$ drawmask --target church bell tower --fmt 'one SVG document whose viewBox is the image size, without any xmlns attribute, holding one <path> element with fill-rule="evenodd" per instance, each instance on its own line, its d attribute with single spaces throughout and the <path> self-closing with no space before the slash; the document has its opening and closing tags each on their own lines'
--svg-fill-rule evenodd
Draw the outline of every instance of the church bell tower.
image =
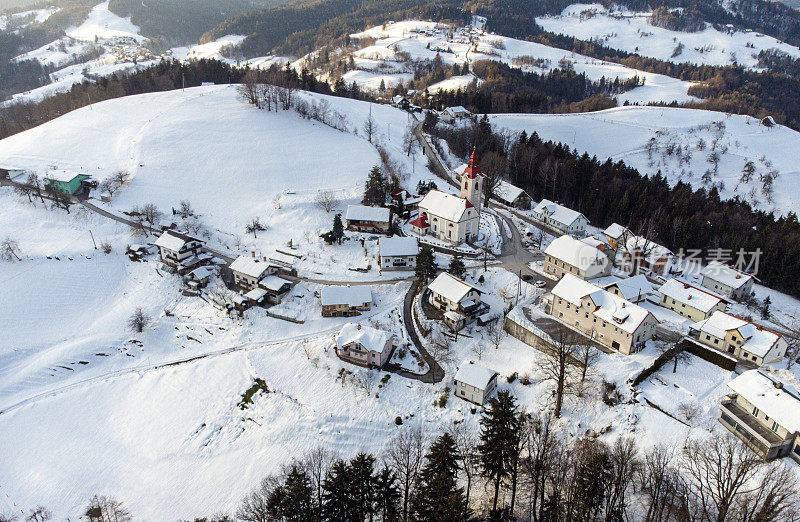
<svg viewBox="0 0 800 522">
<path fill-rule="evenodd" d="M 476 152 L 473 148 L 468 165 L 461 177 L 461 196 L 469 201 L 477 210 L 480 215 L 481 210 L 482 197 L 483 191 L 484 177 L 479 166 Z"/>
</svg>

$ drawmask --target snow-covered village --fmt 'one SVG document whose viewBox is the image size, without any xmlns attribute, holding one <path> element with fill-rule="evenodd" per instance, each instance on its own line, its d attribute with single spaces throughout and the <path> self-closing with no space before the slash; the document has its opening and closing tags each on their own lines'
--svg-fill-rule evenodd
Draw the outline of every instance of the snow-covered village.
<svg viewBox="0 0 800 522">
<path fill-rule="evenodd" d="M 68 1 L 0 4 L 0 522 L 61 520 L 268 521 L 800 521 L 800 151 L 800 116 L 791 105 L 800 90 L 800 14 L 791 7 L 754 0 L 713 7 L 529 2 L 503 8 L 449 0 L 438 6 L 399 0 L 391 7 L 369 0 L 351 10 L 330 0 L 273 2 L 144 3 Z M 764 83 L 791 93 L 754 101 Z M 770 24 L 778 15 L 799 25 L 780 33 Z M 751 10 L 771 5 L 755 26 Z"/>
</svg>

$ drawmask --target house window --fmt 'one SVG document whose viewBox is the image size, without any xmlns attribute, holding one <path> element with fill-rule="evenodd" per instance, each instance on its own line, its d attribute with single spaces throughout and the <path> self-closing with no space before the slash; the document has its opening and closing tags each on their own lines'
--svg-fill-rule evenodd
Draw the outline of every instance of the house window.
<svg viewBox="0 0 800 522">
<path fill-rule="evenodd" d="M 779 426 L 776 421 L 775 423 L 773 420 L 771 430 L 777 433 L 779 428 Z"/>
<path fill-rule="evenodd" d="M 757 407 L 754 407 L 753 410 L 753 414 L 756 418 L 758 415 L 759 411 Z"/>
</svg>

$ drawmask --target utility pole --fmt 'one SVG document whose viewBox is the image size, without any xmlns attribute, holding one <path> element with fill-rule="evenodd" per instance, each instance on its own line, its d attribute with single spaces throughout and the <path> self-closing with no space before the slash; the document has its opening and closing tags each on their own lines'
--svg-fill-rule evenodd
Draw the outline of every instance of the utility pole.
<svg viewBox="0 0 800 522">
<path fill-rule="evenodd" d="M 518 285 L 517 292 L 516 301 L 515 305 L 519 305 L 518 304 L 521 288 L 521 268 L 519 271 L 518 281 Z"/>
<path fill-rule="evenodd" d="M 94 249 L 97 250 L 97 246 L 91 230 L 89 230 L 92 241 L 94 245 Z"/>
</svg>

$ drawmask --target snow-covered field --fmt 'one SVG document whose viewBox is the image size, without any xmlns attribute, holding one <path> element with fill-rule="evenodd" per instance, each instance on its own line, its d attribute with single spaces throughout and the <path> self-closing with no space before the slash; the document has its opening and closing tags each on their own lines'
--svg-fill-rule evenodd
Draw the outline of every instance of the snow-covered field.
<svg viewBox="0 0 800 522">
<path fill-rule="evenodd" d="M 702 110 L 646 107 L 621 107 L 593 113 L 554 115 L 490 115 L 491 124 L 515 133 L 523 131 L 536 132 L 544 139 L 557 141 L 601 159 L 621 160 L 645 174 L 652 175 L 660 171 L 672 183 L 682 180 L 696 187 L 717 185 L 723 198 L 739 196 L 762 208 L 783 213 L 800 210 L 800 133 L 783 126 L 766 127 L 754 118 Z M 773 202 L 764 194 L 762 178 L 775 171 Z M 743 167 L 748 160 L 752 162 L 755 169 L 750 181 L 741 182 Z M 715 168 L 715 154 L 720 158 Z"/>
<path fill-rule="evenodd" d="M 531 42 L 459 29 L 454 32 L 445 26 L 431 22 L 415 21 L 405 21 L 372 28 L 350 36 L 355 39 L 372 38 L 375 43 L 354 53 L 354 60 L 357 70 L 346 73 L 345 78 L 348 82 L 354 81 L 367 89 L 376 89 L 382 81 L 388 89 L 401 80 L 406 82 L 410 71 L 405 60 L 433 60 L 438 54 L 446 65 L 464 65 L 479 60 L 496 60 L 533 72 L 544 73 L 561 66 L 562 59 L 570 63 L 578 73 L 585 73 L 590 80 L 639 77 L 644 79 L 645 85 L 617 96 L 619 103 L 677 102 L 682 102 L 694 99 L 686 94 L 691 83 L 664 76 L 635 70 L 621 65 L 600 60 Z M 451 78 L 433 86 L 428 90 L 455 89 L 469 84 L 472 78 L 468 75 Z"/>
<path fill-rule="evenodd" d="M 778 49 L 796 58 L 800 57 L 800 49 L 769 36 L 756 32 L 731 30 L 722 32 L 708 24 L 702 32 L 687 32 L 673 31 L 654 26 L 649 23 L 650 12 L 631 12 L 612 5 L 611 10 L 600 4 L 573 4 L 565 9 L 561 15 L 536 18 L 538 24 L 547 31 L 571 36 L 584 40 L 593 40 L 612 48 L 662 60 L 681 63 L 685 62 L 709 65 L 727 65 L 736 64 L 751 68 L 757 68 L 757 55 L 761 50 Z M 678 54 L 679 44 L 682 48 Z"/>
</svg>

